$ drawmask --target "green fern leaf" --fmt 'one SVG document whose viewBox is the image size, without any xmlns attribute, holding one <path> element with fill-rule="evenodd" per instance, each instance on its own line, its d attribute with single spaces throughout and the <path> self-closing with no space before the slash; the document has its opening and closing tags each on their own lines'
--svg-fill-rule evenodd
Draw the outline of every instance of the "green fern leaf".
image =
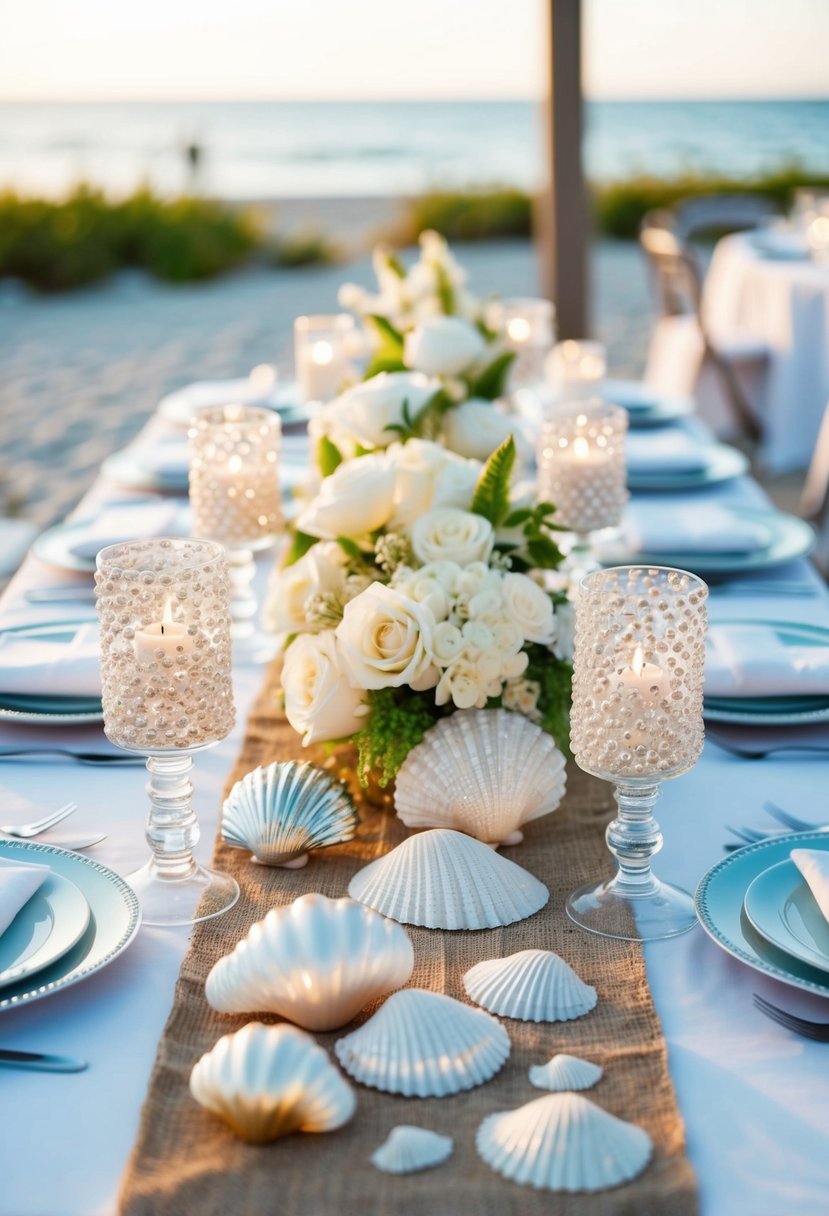
<svg viewBox="0 0 829 1216">
<path fill-rule="evenodd" d="M 498 527 L 508 515 L 510 509 L 509 496 L 510 480 L 517 452 L 512 434 L 489 457 L 477 481 L 470 510 L 486 518 L 494 527 Z"/>
</svg>

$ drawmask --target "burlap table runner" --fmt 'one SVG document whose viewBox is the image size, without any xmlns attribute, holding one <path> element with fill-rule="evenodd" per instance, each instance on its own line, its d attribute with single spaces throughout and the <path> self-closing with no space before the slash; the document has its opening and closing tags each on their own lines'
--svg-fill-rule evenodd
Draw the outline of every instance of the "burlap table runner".
<svg viewBox="0 0 829 1216">
<path fill-rule="evenodd" d="M 354 872 L 404 839 L 405 829 L 390 812 L 364 806 L 358 840 L 314 855 L 305 869 L 290 871 L 251 864 L 246 854 L 217 843 L 213 861 L 238 879 L 243 897 L 226 916 L 197 925 L 179 976 L 172 1010 L 160 1042 L 137 1140 L 121 1190 L 121 1210 L 127 1216 L 501 1216 L 557 1213 L 563 1216 L 690 1216 L 697 1211 L 694 1175 L 684 1153 L 683 1128 L 667 1069 L 666 1046 L 647 985 L 641 947 L 588 935 L 572 926 L 562 908 L 568 890 L 609 870 L 603 832 L 611 804 L 609 788 L 570 767 L 568 795 L 560 811 L 528 826 L 525 841 L 508 854 L 547 884 L 552 894 L 547 908 L 525 921 L 496 931 L 444 932 L 407 927 L 414 944 L 416 964 L 411 983 L 466 1000 L 460 977 L 474 962 L 528 948 L 555 949 L 599 992 L 597 1009 L 573 1023 L 536 1025 L 504 1019 L 513 1047 L 507 1063 L 491 1082 L 468 1092 L 444 1099 L 405 1099 L 355 1085 L 359 1104 L 352 1123 L 332 1134 L 296 1134 L 265 1147 L 246 1146 L 189 1097 L 188 1078 L 195 1061 L 223 1035 L 252 1019 L 216 1015 L 205 1002 L 204 980 L 211 967 L 269 910 L 311 890 L 342 897 Z M 513 1184 L 493 1172 L 475 1153 L 475 1131 L 486 1114 L 516 1107 L 541 1095 L 528 1083 L 527 1068 L 563 1050 L 601 1063 L 606 1074 L 588 1096 L 609 1111 L 645 1126 L 655 1141 L 655 1158 L 641 1177 L 623 1187 L 593 1195 L 556 1195 Z M 404 1177 L 376 1172 L 368 1158 L 397 1123 L 414 1123 L 454 1136 L 454 1156 L 441 1168 Z M 252 713 L 242 751 L 228 786 L 256 765 L 308 754 L 275 709 L 276 668 L 270 671 Z M 329 1050 L 344 1031 L 315 1036 Z"/>
</svg>

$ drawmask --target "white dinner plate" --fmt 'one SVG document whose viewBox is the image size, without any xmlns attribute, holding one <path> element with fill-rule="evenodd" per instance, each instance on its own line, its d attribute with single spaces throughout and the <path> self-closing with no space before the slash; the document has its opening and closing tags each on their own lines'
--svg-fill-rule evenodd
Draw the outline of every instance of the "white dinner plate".
<svg viewBox="0 0 829 1216">
<path fill-rule="evenodd" d="M 250 382 L 246 377 L 232 380 L 190 384 L 165 396 L 158 404 L 157 413 L 165 419 L 180 425 L 187 426 L 194 414 L 200 409 L 234 403 L 240 400 L 245 404 L 271 409 L 279 414 L 281 422 L 287 426 L 307 422 L 308 416 L 307 408 L 299 402 L 298 384 L 295 380 L 277 382 L 271 392 L 259 399 L 250 399 Z"/>
<path fill-rule="evenodd" d="M 774 946 L 822 971 L 829 973 L 829 927 L 809 887 L 795 863 L 790 859 L 771 866 L 751 882 L 745 894 L 744 906 L 747 917 L 759 934 Z"/>
<path fill-rule="evenodd" d="M 686 472 L 667 469 L 648 471 L 627 469 L 627 486 L 634 491 L 692 490 L 704 488 L 745 474 L 749 467 L 749 460 L 741 451 L 724 444 L 716 444 L 707 449 L 707 462 L 704 468 Z"/>
<path fill-rule="evenodd" d="M 0 993 L 0 1010 L 16 1007 L 48 996 L 84 980 L 116 959 L 135 937 L 141 921 L 137 897 L 125 881 L 111 870 L 90 858 L 52 846 L 21 840 L 17 841 L 0 841 L 0 858 L 49 865 L 53 874 L 66 878 L 77 887 L 88 903 L 90 914 L 89 923 L 78 941 L 62 956 L 30 977 L 8 985 Z"/>
<path fill-rule="evenodd" d="M 24 724 L 52 726 L 65 725 L 79 725 L 103 721 L 103 713 L 100 699 L 92 696 L 52 696 L 48 694 L 0 694 L 0 721 Z M 18 633 L 33 637 L 42 636 L 54 641 L 63 636 L 69 643 L 80 628 L 89 623 L 91 619 L 60 622 L 46 622 L 41 625 L 20 624 L 2 628 L 2 633 Z"/>
<path fill-rule="evenodd" d="M 86 517 L 66 523 L 58 524 L 39 534 L 32 547 L 32 552 L 44 563 L 66 570 L 83 573 L 94 573 L 96 566 L 96 557 L 75 552 L 75 547 L 94 524 L 94 517 Z M 172 536 L 190 536 L 191 515 L 189 505 L 182 504 L 175 514 L 168 532 Z M 144 534 L 129 527 L 129 508 L 124 506 L 125 535 L 102 541 L 101 548 L 110 543 L 144 538 Z M 140 511 L 136 517 L 140 522 Z"/>
<path fill-rule="evenodd" d="M 705 697 L 704 716 L 707 721 L 750 726 L 785 726 L 829 722 L 829 696 L 813 695 L 797 696 L 755 696 L 742 698 Z M 829 647 L 829 631 L 826 627 L 796 622 L 747 620 L 729 620 L 728 625 L 759 624 L 770 626 L 784 643 L 799 646 L 811 644 Z"/>
<path fill-rule="evenodd" d="M 131 446 L 114 453 L 103 462 L 101 472 L 104 477 L 126 488 L 175 495 L 186 495 L 188 491 L 188 472 L 186 448 L 186 441 L 182 440 L 179 446 L 179 459 L 174 458 L 161 469 L 152 465 L 152 454 Z M 284 498 L 305 485 L 308 472 L 307 467 L 289 459 L 280 461 L 279 468 L 280 487 Z"/>
<path fill-rule="evenodd" d="M 34 895 L 23 907 L 0 938 L 0 988 L 25 979 L 55 962 L 75 946 L 87 929 L 91 915 L 88 902 L 77 886 L 67 878 L 52 872 Z"/>
<path fill-rule="evenodd" d="M 698 886 L 695 899 L 697 915 L 703 928 L 721 948 L 750 967 L 789 985 L 824 996 L 829 996 L 829 974 L 794 957 L 765 939 L 750 922 L 744 908 L 745 894 L 753 880 L 775 863 L 788 859 L 791 848 L 829 849 L 829 837 L 826 833 L 808 832 L 775 837 L 737 850 L 709 870 Z"/>
</svg>

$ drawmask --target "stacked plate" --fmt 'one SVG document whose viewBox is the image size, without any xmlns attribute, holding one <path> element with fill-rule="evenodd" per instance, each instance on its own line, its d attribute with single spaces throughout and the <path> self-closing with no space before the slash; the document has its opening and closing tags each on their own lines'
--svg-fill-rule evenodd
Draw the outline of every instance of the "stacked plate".
<svg viewBox="0 0 829 1216">
<path fill-rule="evenodd" d="M 651 387 L 643 381 L 610 379 L 604 382 L 601 393 L 602 399 L 621 406 L 628 411 L 630 428 L 660 426 L 691 415 L 694 410 L 694 401 L 691 397 L 668 396 Z"/>
<path fill-rule="evenodd" d="M 0 721 L 5 721 L 37 725 L 79 725 L 101 721 L 103 717 L 101 697 L 91 695 L 61 695 L 48 692 L 12 692 L 0 691 Z M 18 635 L 22 638 L 65 644 L 68 648 L 72 646 L 80 630 L 91 624 L 91 618 L 46 623 L 39 625 L 3 626 L 2 635 L 10 638 Z"/>
<path fill-rule="evenodd" d="M 829 695 L 807 694 L 801 695 L 705 696 L 704 714 L 707 721 L 738 725 L 762 727 L 810 725 L 829 721 Z M 748 626 L 762 624 L 769 626 L 783 645 L 795 648 L 801 653 L 803 647 L 815 646 L 829 651 L 829 629 L 811 624 L 780 621 L 759 622 L 748 620 L 742 623 Z M 733 619 L 729 624 L 739 626 L 741 622 Z"/>
<path fill-rule="evenodd" d="M 790 857 L 791 850 L 797 848 L 829 852 L 829 832 L 816 831 L 779 836 L 739 850 L 711 869 L 703 878 L 696 893 L 696 911 L 703 928 L 724 950 L 754 969 L 797 988 L 829 996 L 829 928 L 807 883 Z"/>
<path fill-rule="evenodd" d="M 82 980 L 115 959 L 135 937 L 140 921 L 138 902 L 133 890 L 113 871 L 88 858 L 55 847 L 22 841 L 0 841 L 0 859 L 49 865 L 49 877 L 0 936 L 0 1010 L 15 1007 L 51 994 Z"/>
<path fill-rule="evenodd" d="M 194 414 L 200 409 L 234 403 L 248 404 L 271 409 L 278 413 L 284 427 L 307 422 L 308 415 L 306 407 L 300 403 L 297 381 L 279 381 L 274 378 L 267 384 L 267 377 L 263 376 L 261 382 L 256 378 L 256 368 L 251 377 L 219 381 L 194 382 L 164 397 L 157 407 L 158 414 L 165 419 L 186 427 Z"/>
</svg>

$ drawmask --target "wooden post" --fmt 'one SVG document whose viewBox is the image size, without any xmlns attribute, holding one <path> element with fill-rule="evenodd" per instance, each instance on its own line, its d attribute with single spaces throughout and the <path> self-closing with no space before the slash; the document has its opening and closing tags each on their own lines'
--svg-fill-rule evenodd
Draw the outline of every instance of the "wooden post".
<svg viewBox="0 0 829 1216">
<path fill-rule="evenodd" d="M 581 0 L 545 0 L 546 21 L 545 41 L 548 52 L 548 94 L 544 103 L 544 133 L 547 168 L 547 183 L 536 210 L 536 227 L 540 252 L 543 289 L 556 305 L 559 338 L 580 338 L 588 335 L 588 237 L 590 220 L 582 160 L 583 115 L 581 84 Z"/>
</svg>

